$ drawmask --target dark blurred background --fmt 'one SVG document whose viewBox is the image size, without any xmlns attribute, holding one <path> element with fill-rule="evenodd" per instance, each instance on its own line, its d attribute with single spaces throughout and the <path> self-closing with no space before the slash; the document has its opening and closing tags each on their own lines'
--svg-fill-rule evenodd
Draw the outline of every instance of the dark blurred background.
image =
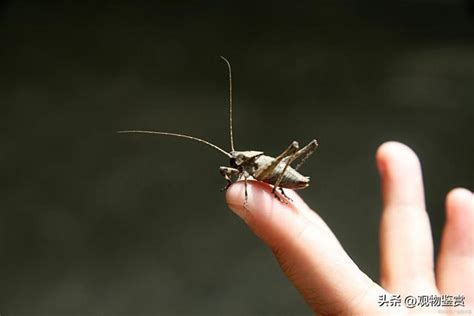
<svg viewBox="0 0 474 316">
<path fill-rule="evenodd" d="M 114 134 L 119 129 L 151 129 L 193 134 L 229 149 L 227 68 L 218 55 L 228 56 L 234 69 L 235 139 L 237 149 L 262 150 L 275 157 L 294 139 L 304 144 L 317 137 L 321 147 L 301 170 L 312 179 L 312 185 L 300 194 L 327 221 L 358 266 L 374 279 L 378 278 L 378 226 L 381 204 L 374 154 L 378 146 L 389 139 L 404 142 L 417 152 L 423 164 L 427 203 L 437 250 L 444 217 L 444 195 L 455 186 L 473 187 L 474 5 L 467 1 L 322 1 L 295 2 L 191 1 L 187 3 L 119 1 L 54 3 L 50 2 L 2 2 L 0 9 L 1 62 L 0 107 L 0 311 L 1 315 L 310 315 L 310 310 L 282 274 L 271 253 L 226 206 L 220 189 L 224 184 L 217 167 L 229 164 L 226 158 L 208 147 L 188 141 L 158 136 Z"/>
</svg>

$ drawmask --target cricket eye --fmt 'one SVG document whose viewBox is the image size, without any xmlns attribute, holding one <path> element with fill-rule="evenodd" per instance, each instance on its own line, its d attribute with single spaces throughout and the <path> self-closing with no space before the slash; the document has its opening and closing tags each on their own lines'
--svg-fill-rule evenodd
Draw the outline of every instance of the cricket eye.
<svg viewBox="0 0 474 316">
<path fill-rule="evenodd" d="M 237 167 L 236 160 L 235 158 L 230 158 L 230 163 L 231 167 L 235 168 Z"/>
<path fill-rule="evenodd" d="M 238 166 L 244 163 L 246 160 L 247 159 L 245 155 L 241 154 L 238 154 L 233 158 L 236 165 Z"/>
</svg>

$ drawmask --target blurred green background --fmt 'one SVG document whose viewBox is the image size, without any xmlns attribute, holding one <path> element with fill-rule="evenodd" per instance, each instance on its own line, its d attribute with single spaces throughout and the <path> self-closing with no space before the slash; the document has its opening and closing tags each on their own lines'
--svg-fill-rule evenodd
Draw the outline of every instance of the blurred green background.
<svg viewBox="0 0 474 316">
<path fill-rule="evenodd" d="M 378 279 L 378 225 L 381 201 L 374 154 L 378 146 L 389 139 L 404 142 L 417 152 L 423 164 L 427 203 L 437 249 L 444 218 L 444 195 L 454 186 L 473 188 L 474 6 L 469 1 L 325 1 L 286 2 L 196 1 L 185 2 L 88 1 L 63 3 L 43 2 L 2 2 L 0 9 L 1 62 L 0 169 L 0 314 L 10 315 L 310 315 L 309 309 L 280 271 L 270 251 L 227 208 L 220 189 L 224 184 L 217 167 L 228 164 L 227 158 L 202 145 L 174 138 L 115 134 L 116 130 L 133 128 L 183 132 L 207 139 L 225 148 L 229 148 L 227 70 L 219 55 L 229 57 L 234 71 L 234 130 L 237 149 L 262 150 L 275 157 L 295 139 L 304 145 L 315 137 L 321 145 L 301 170 L 313 183 L 300 194 L 328 223 L 355 262 L 372 278 Z"/>
</svg>

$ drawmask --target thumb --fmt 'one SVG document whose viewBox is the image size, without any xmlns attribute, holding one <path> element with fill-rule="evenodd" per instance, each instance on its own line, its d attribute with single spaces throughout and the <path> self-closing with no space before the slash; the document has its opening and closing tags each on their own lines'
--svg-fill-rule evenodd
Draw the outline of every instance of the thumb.
<svg viewBox="0 0 474 316">
<path fill-rule="evenodd" d="M 248 201 L 244 207 L 244 182 L 238 182 L 229 187 L 226 194 L 227 203 L 232 210 L 245 221 L 252 231 L 270 247 L 283 270 L 314 311 L 325 314 L 344 313 L 355 313 L 380 312 L 378 305 L 378 296 L 387 293 L 361 272 L 343 249 L 336 238 L 321 218 L 309 208 L 297 194 L 290 190 L 284 191 L 293 201 L 286 203 L 281 202 L 273 196 L 271 187 L 267 184 L 255 181 L 248 181 L 247 189 L 248 193 Z"/>
</svg>

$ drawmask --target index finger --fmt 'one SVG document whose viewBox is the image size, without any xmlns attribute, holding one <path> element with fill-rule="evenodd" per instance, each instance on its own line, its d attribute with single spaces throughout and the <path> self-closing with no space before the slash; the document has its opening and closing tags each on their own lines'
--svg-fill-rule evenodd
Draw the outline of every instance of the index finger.
<svg viewBox="0 0 474 316">
<path fill-rule="evenodd" d="M 331 314 L 344 312 L 359 313 L 375 312 L 378 306 L 377 302 L 378 296 L 387 293 L 359 270 L 357 266 L 346 253 L 330 230 L 316 214 L 312 217 L 304 213 L 310 210 L 306 205 L 294 192 L 288 193 L 294 201 L 287 204 L 282 203 L 275 198 L 271 192 L 272 188 L 268 185 L 260 182 L 248 181 L 248 202 L 244 208 L 244 183 L 240 182 L 233 184 L 227 191 L 226 197 L 229 207 L 245 221 L 255 234 L 259 237 L 271 248 L 283 270 L 314 311 Z"/>
</svg>

